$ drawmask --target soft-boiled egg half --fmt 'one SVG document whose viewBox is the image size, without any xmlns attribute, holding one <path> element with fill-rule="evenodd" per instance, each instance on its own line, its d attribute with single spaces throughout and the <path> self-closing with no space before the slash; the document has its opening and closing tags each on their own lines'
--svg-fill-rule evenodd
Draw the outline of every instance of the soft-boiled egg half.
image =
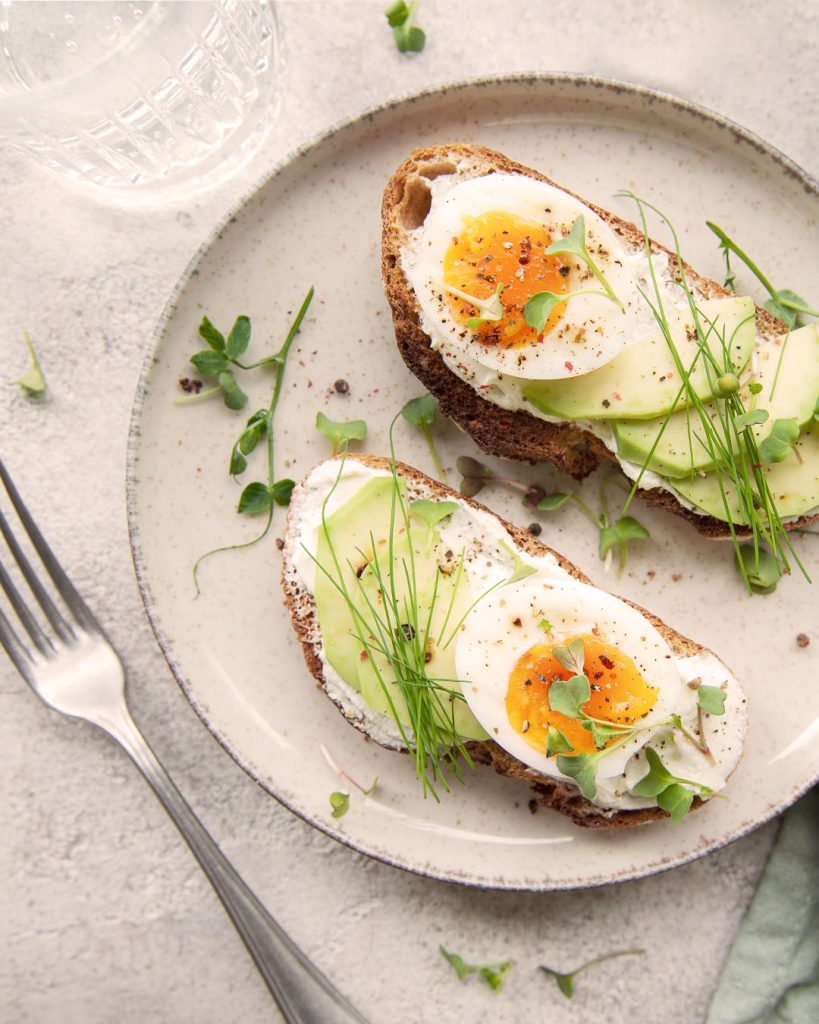
<svg viewBox="0 0 819 1024">
<path fill-rule="evenodd" d="M 442 177 L 431 183 L 431 207 L 422 225 L 411 233 L 402 250 L 402 265 L 422 309 L 425 330 L 491 371 L 526 379 L 556 379 L 584 374 L 610 361 L 637 337 L 645 322 L 634 259 L 626 253 L 617 235 L 596 213 L 568 193 L 539 180 L 508 173 L 497 173 L 448 183 Z M 527 323 L 527 303 L 541 292 L 557 296 L 542 328 Z M 588 259 L 560 249 L 579 222 Z"/>
<path fill-rule="evenodd" d="M 533 780 L 541 776 L 576 785 L 555 752 L 547 749 L 550 726 L 561 733 L 571 750 L 563 756 L 593 755 L 595 759 L 595 794 L 591 799 L 603 815 L 655 806 L 657 801 L 633 791 L 647 772 L 646 747 L 654 748 L 668 771 L 701 790 L 720 791 L 740 759 L 747 719 L 745 698 L 738 680 L 715 655 L 684 640 L 670 642 L 643 612 L 621 599 L 573 577 L 547 549 L 539 555 L 519 547 L 497 516 L 449 493 L 446 514 L 436 523 L 436 542 L 419 546 L 416 559 L 427 559 L 444 576 L 460 563 L 465 578 L 464 617 L 453 631 L 454 663 L 447 671 L 447 686 L 457 685 L 475 719 L 489 737 L 530 769 Z M 332 460 L 319 465 L 293 493 L 286 550 L 294 572 L 311 593 L 316 589 L 315 557 L 322 517 L 351 506 L 376 477 L 391 479 L 386 472 L 349 456 L 343 465 Z M 335 702 L 379 743 L 399 749 L 404 747 L 408 726 L 369 705 L 362 691 L 333 668 L 322 645 L 323 684 Z M 560 650 L 580 640 L 589 693 L 581 711 L 615 733 L 598 748 L 583 718 L 572 717 L 552 708 L 551 686 L 574 675 Z M 724 712 L 710 715 L 697 705 L 701 684 L 724 692 Z M 411 500 L 432 496 L 422 481 L 407 480 L 407 497 Z M 372 531 L 377 516 L 365 505 L 360 510 Z M 338 633 L 338 621 L 321 625 Z M 442 640 L 433 636 L 432 651 Z"/>
</svg>

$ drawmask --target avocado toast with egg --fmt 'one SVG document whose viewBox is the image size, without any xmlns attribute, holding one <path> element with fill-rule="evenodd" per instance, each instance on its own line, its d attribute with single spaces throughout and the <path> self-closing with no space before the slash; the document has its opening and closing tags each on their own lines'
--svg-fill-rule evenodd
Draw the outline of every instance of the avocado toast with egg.
<svg viewBox="0 0 819 1024">
<path fill-rule="evenodd" d="M 745 700 L 738 682 L 717 657 L 642 609 L 593 587 L 579 569 L 524 531 L 410 467 L 372 456 L 345 457 L 320 463 L 293 491 L 284 541 L 282 582 L 293 625 L 312 675 L 352 724 L 386 747 L 410 752 L 424 793 L 444 800 L 454 778 L 477 762 L 491 764 L 501 774 L 532 783 L 541 802 L 586 827 L 623 827 L 672 815 L 676 819 L 724 786 L 740 755 L 745 726 Z"/>
<path fill-rule="evenodd" d="M 819 426 L 814 419 L 819 395 L 819 333 L 813 324 L 788 333 L 774 316 L 699 274 L 677 254 L 648 238 L 644 230 L 576 196 L 537 172 L 486 148 L 455 144 L 416 149 L 387 183 L 383 201 L 382 273 L 399 349 L 409 367 L 437 399 L 442 409 L 486 451 L 505 458 L 550 462 L 579 480 L 604 459 L 619 465 L 646 501 L 683 516 L 707 537 L 764 536 L 770 524 L 774 535 L 813 521 L 819 508 Z M 788 441 L 766 460 L 783 435 Z"/>
</svg>

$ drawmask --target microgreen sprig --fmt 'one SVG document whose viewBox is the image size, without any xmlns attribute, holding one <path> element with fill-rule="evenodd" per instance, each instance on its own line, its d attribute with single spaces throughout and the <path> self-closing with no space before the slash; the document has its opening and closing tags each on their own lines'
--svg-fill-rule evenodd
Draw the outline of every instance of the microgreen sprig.
<svg viewBox="0 0 819 1024">
<path fill-rule="evenodd" d="M 356 440 L 363 440 L 367 434 L 367 423 L 363 420 L 354 420 L 343 422 L 333 421 L 319 410 L 316 417 L 316 428 L 329 439 L 332 445 L 333 456 L 342 451 L 346 451 L 351 441 Z"/>
<path fill-rule="evenodd" d="M 281 393 L 287 358 L 294 340 L 299 331 L 314 296 L 314 288 L 310 287 L 280 349 L 274 354 L 244 368 L 249 369 L 264 365 L 272 365 L 275 370 L 273 390 L 268 406 L 251 416 L 231 450 L 229 473 L 236 478 L 248 468 L 247 456 L 264 440 L 267 458 L 267 482 L 255 481 L 245 486 L 240 495 L 237 512 L 248 515 L 267 515 L 265 525 L 259 534 L 247 542 L 215 548 L 200 556 L 192 569 L 197 597 L 200 591 L 198 573 L 203 561 L 218 553 L 250 547 L 260 542 L 269 532 L 276 506 L 285 506 L 289 504 L 294 482 L 288 478 L 275 479 L 273 421 Z M 241 327 L 232 344 L 229 339 L 225 341 L 225 352 L 231 343 L 231 353 L 244 354 L 250 335 L 250 321 L 246 329 Z M 215 343 L 210 326 L 205 329 L 208 338 Z"/>
<path fill-rule="evenodd" d="M 762 304 L 765 309 L 792 329 L 801 323 L 804 316 L 819 317 L 819 310 L 810 308 L 808 302 L 790 289 L 775 289 L 768 278 L 748 255 L 719 227 L 711 221 L 706 221 L 706 226 L 720 239 L 720 249 L 724 252 L 726 263 L 726 274 L 725 287 L 732 289 L 735 277 L 730 264 L 730 253 L 736 255 L 746 266 L 768 292 L 771 298 Z"/>
<path fill-rule="evenodd" d="M 398 0 L 385 10 L 385 16 L 392 30 L 396 46 L 400 53 L 423 51 L 426 37 L 423 30 L 413 22 L 420 0 L 412 0 L 408 3 L 403 0 Z"/>
<path fill-rule="evenodd" d="M 438 402 L 432 395 L 428 394 L 409 400 L 401 410 L 401 414 L 405 421 L 411 425 L 421 429 L 438 475 L 440 479 L 447 481 L 447 474 L 436 446 L 431 429 L 437 418 L 438 410 Z"/>
<path fill-rule="evenodd" d="M 615 958 L 630 956 L 645 955 L 645 949 L 631 949 L 607 953 L 590 960 L 570 972 L 560 972 L 552 968 L 542 965 L 538 968 L 545 974 L 554 978 L 559 989 L 566 998 L 573 998 L 575 987 L 575 979 L 583 972 L 596 965 Z"/>
<path fill-rule="evenodd" d="M 501 284 L 497 285 L 495 293 L 487 298 L 478 298 L 452 285 L 442 282 L 437 282 L 436 287 L 446 291 L 467 302 L 479 312 L 480 316 L 467 319 L 467 326 L 471 329 L 477 329 L 483 322 L 497 322 L 501 320 L 503 313 L 502 294 L 505 287 Z"/>
<path fill-rule="evenodd" d="M 603 273 L 589 252 L 586 240 L 585 216 L 581 214 L 575 220 L 568 235 L 561 239 L 557 240 L 544 250 L 545 255 L 573 255 L 582 261 L 604 289 L 607 296 L 616 304 L 622 306 L 621 300 L 617 297 Z"/>
<path fill-rule="evenodd" d="M 27 367 L 17 378 L 9 381 L 9 385 L 19 386 L 28 397 L 38 397 L 44 394 L 47 386 L 46 381 L 32 342 L 27 332 L 23 332 L 23 339 L 28 352 L 29 360 Z"/>
<path fill-rule="evenodd" d="M 668 422 L 680 401 L 684 399 L 698 421 L 697 439 L 712 457 L 714 474 L 734 548 L 735 562 L 750 594 L 759 591 L 752 584 L 766 548 L 777 562 L 780 573 L 790 572 L 789 555 L 805 576 L 809 578 L 789 538 L 769 486 L 754 432 L 748 429 L 755 422 L 754 411 L 746 409 L 741 392 L 729 395 L 714 405 L 706 406 L 691 383 L 690 376 L 696 362 L 701 359 L 714 394 L 717 379 L 733 370 L 731 359 L 731 339 L 700 313 L 688 281 L 677 234 L 669 220 L 661 211 L 632 192 L 627 191 L 619 194 L 634 201 L 637 206 L 644 237 L 644 248 L 648 260 L 651 294 L 640 288 L 640 293 L 652 311 L 667 343 L 682 384 L 655 442 L 634 482 L 624 510 L 628 509 Z M 699 343 L 697 355 L 691 366 L 684 366 L 674 340 L 665 311 L 662 289 L 655 269 L 647 222 L 646 210 L 656 213 L 672 235 L 675 275 L 687 302 Z M 735 491 L 751 535 L 752 565 L 749 571 L 730 508 L 729 493 Z M 715 334 L 722 353 L 712 353 L 709 338 Z M 739 255 L 744 256 L 719 229 L 715 231 Z"/>
<path fill-rule="evenodd" d="M 461 982 L 465 982 L 470 975 L 476 974 L 482 978 L 494 992 L 500 991 L 505 981 L 506 976 L 512 965 L 512 961 L 504 961 L 499 963 L 487 965 L 467 964 L 459 954 L 448 951 L 441 945 L 439 949 L 440 953 L 453 969 Z"/>
<path fill-rule="evenodd" d="M 540 333 L 544 330 L 547 321 L 553 310 L 559 305 L 581 295 L 598 295 L 608 298 L 612 298 L 607 292 L 585 289 L 580 289 L 565 293 L 556 293 L 546 290 L 533 294 L 524 307 L 524 318 L 527 325 Z"/>
</svg>

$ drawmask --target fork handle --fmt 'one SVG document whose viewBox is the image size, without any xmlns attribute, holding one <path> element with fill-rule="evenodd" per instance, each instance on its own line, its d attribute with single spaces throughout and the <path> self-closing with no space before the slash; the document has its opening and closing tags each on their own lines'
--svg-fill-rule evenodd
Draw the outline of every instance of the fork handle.
<svg viewBox="0 0 819 1024">
<path fill-rule="evenodd" d="M 369 1024 L 365 1019 L 306 956 L 268 912 L 243 881 L 198 819 L 140 732 L 127 709 L 123 705 L 120 715 L 96 722 L 119 743 L 142 773 L 179 830 L 208 878 L 246 946 L 281 1012 L 286 1024 Z"/>
</svg>

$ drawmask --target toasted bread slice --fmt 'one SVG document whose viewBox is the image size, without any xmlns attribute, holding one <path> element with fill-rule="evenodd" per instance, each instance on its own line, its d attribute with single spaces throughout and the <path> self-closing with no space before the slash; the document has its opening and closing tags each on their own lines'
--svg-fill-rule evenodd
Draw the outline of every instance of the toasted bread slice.
<svg viewBox="0 0 819 1024">
<path fill-rule="evenodd" d="M 516 460 L 547 461 L 577 479 L 583 479 L 602 460 L 618 463 L 616 456 L 598 437 L 571 422 L 550 423 L 523 410 L 509 411 L 489 402 L 451 371 L 438 351 L 434 350 L 421 326 L 419 304 L 402 268 L 401 253 L 411 232 L 422 224 L 431 206 L 430 181 L 446 174 L 465 179 L 499 172 L 526 176 L 562 189 L 588 206 L 616 232 L 629 252 L 638 252 L 645 246 L 642 230 L 562 187 L 544 175 L 485 147 L 454 144 L 432 146 L 414 150 L 389 180 L 383 196 L 382 272 L 386 295 L 391 308 L 397 344 L 405 363 L 438 400 L 442 411 L 472 436 L 481 449 L 493 455 Z M 713 538 L 729 538 L 732 532 L 727 523 L 684 507 L 670 491 L 661 488 L 639 489 L 638 493 L 645 501 L 680 515 L 693 524 L 701 534 Z M 717 298 L 731 295 L 720 284 L 699 274 L 685 263 L 686 280 L 701 298 Z M 762 338 L 776 338 L 786 328 L 763 308 L 756 307 L 756 330 Z M 676 272 L 676 257 L 659 243 L 651 242 L 652 251 L 669 255 L 669 270 Z M 790 529 L 819 519 L 819 513 L 804 516 L 787 524 Z M 748 531 L 737 526 L 736 533 L 744 536 Z"/>
<path fill-rule="evenodd" d="M 492 740 L 482 741 L 469 741 L 466 745 L 472 757 L 478 762 L 492 766 L 502 775 L 527 781 L 532 785 L 541 804 L 566 815 L 577 825 L 595 828 L 616 828 L 640 824 L 668 816 L 657 807 L 635 810 L 607 811 L 584 798 L 573 784 L 546 777 L 520 761 Z M 319 685 L 336 704 L 351 724 L 369 736 L 369 721 L 366 715 L 328 685 L 321 658 L 322 640 L 316 605 L 297 570 L 295 560 L 300 543 L 297 523 L 301 516 L 306 493 L 304 482 L 293 490 L 283 548 L 282 586 L 296 635 L 302 646 L 307 666 Z M 481 505 L 458 494 L 448 487 L 405 464 L 397 463 L 397 473 L 408 482 L 414 496 L 440 500 L 456 500 L 495 517 L 519 548 L 534 556 L 553 555 L 563 569 L 580 582 L 590 584 L 590 580 L 572 563 L 525 531 L 504 520 Z M 651 613 L 633 602 L 628 602 L 655 626 L 678 658 L 710 653 L 706 648 L 683 636 Z M 390 462 L 386 459 L 369 455 L 349 456 L 376 470 L 389 470 Z M 395 749 L 400 749 L 397 744 L 383 743 Z M 701 802 L 697 796 L 693 806 L 698 807 Z"/>
</svg>

